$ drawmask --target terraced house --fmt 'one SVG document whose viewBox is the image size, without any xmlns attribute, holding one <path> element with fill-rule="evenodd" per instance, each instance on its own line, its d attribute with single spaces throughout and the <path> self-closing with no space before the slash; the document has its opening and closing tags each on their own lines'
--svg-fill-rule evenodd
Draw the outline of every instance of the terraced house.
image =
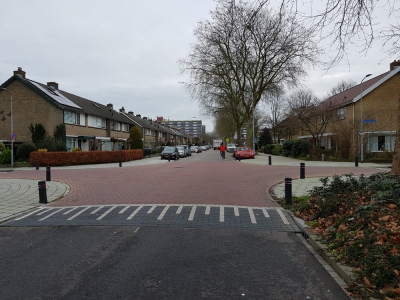
<svg viewBox="0 0 400 300">
<path fill-rule="evenodd" d="M 132 126 L 139 126 L 144 143 L 152 145 L 160 141 L 173 140 L 182 140 L 177 133 L 155 126 L 148 120 L 126 114 L 124 108 L 119 111 L 114 110 L 112 103 L 106 105 L 87 99 L 59 89 L 58 83 L 50 82 L 43 84 L 27 78 L 26 72 L 19 68 L 11 77 L 0 86 L 0 140 L 6 144 L 11 144 L 11 110 L 13 118 L 14 146 L 27 142 L 32 142 L 29 125 L 39 123 L 46 129 L 46 133 L 52 136 L 57 126 L 65 123 L 67 147 L 68 151 L 78 147 L 84 151 L 95 150 L 116 150 L 127 149 L 127 141 Z"/>
<path fill-rule="evenodd" d="M 327 121 L 326 128 L 319 136 L 319 145 L 326 149 L 330 149 L 334 147 L 340 148 L 351 152 L 357 154 L 361 153 L 361 145 L 363 145 L 363 153 L 374 153 L 394 150 L 395 138 L 397 127 L 397 113 L 399 105 L 400 93 L 400 61 L 395 61 L 390 64 L 389 71 L 374 77 L 373 74 L 366 74 L 363 80 L 360 84 L 328 98 L 321 103 L 320 107 L 324 107 L 326 111 L 314 119 L 315 124 L 315 128 Z M 311 139 L 316 136 L 311 134 L 311 130 L 298 130 L 294 138 L 305 139 Z M 325 117 L 329 115 L 333 117 Z"/>
</svg>

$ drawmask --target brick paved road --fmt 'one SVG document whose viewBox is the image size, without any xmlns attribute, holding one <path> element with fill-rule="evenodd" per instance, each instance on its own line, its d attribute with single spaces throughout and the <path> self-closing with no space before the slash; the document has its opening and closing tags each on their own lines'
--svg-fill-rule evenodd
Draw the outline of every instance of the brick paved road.
<svg viewBox="0 0 400 300">
<path fill-rule="evenodd" d="M 196 160 L 191 157 L 168 163 L 116 168 L 78 169 L 54 169 L 51 173 L 52 181 L 60 181 L 70 185 L 72 191 L 60 201 L 54 202 L 48 205 L 50 206 L 100 205 L 133 204 L 204 204 L 262 207 L 272 207 L 277 206 L 268 192 L 269 188 L 273 185 L 283 181 L 285 177 L 299 178 L 299 167 L 287 166 L 275 166 L 248 164 L 228 159 L 224 161 L 219 159 L 213 161 L 214 157 L 219 155 L 214 151 L 208 151 L 201 154 L 201 160 Z M 374 168 L 336 167 L 306 167 L 306 177 L 328 176 L 352 173 L 356 175 L 363 174 L 368 175 L 380 171 Z M 46 176 L 44 168 L 37 171 L 33 169 L 28 171 L 19 171 L 0 173 L 0 178 L 18 178 L 40 180 L 44 180 Z"/>
</svg>

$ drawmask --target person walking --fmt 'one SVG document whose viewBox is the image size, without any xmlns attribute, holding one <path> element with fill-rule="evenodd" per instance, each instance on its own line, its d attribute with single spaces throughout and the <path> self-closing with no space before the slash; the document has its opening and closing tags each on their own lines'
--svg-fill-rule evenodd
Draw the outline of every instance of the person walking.
<svg viewBox="0 0 400 300">
<path fill-rule="evenodd" d="M 225 146 L 223 142 L 222 142 L 220 146 L 220 152 L 222 159 L 225 159 L 226 146 Z"/>
</svg>

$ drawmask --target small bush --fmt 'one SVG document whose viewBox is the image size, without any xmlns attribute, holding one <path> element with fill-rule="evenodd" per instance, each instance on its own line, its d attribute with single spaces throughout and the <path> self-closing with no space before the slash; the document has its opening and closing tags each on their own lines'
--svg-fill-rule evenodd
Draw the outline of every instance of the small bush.
<svg viewBox="0 0 400 300">
<path fill-rule="evenodd" d="M 265 145 L 264 149 L 264 153 L 267 154 L 272 154 L 272 149 L 273 149 L 275 145 L 271 144 L 266 144 L 268 145 Z"/>
<path fill-rule="evenodd" d="M 11 150 L 7 148 L 8 149 L 3 150 L 1 154 L 0 155 L 0 164 L 7 164 L 11 163 Z"/>
<path fill-rule="evenodd" d="M 45 152 L 49 151 L 45 148 L 40 148 L 42 149 L 39 149 L 36 151 L 41 152 Z"/>
<path fill-rule="evenodd" d="M 16 155 L 17 159 L 24 161 L 27 161 L 31 152 L 36 151 L 36 148 L 34 144 L 28 143 L 23 143 L 23 144 L 19 146 L 16 152 Z"/>
<path fill-rule="evenodd" d="M 65 141 L 61 140 L 56 140 L 55 144 L 55 148 L 57 152 L 66 152 L 67 150 L 67 149 Z"/>
<path fill-rule="evenodd" d="M 0 152 L 5 150 L 6 148 L 4 143 L 2 142 L 0 142 Z"/>
<path fill-rule="evenodd" d="M 83 151 L 78 147 L 76 147 L 72 149 L 72 152 L 76 152 Z"/>
<path fill-rule="evenodd" d="M 271 154 L 279 156 L 283 154 L 283 150 L 281 145 L 275 145 L 271 151 Z"/>
</svg>

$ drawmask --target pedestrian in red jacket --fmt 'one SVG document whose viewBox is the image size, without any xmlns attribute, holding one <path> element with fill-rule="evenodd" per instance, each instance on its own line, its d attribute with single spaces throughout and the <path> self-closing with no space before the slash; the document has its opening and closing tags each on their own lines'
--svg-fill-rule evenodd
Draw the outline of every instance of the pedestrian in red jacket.
<svg viewBox="0 0 400 300">
<path fill-rule="evenodd" d="M 222 142 L 220 146 L 220 152 L 222 159 L 225 159 L 225 155 L 226 147 L 223 142 Z"/>
</svg>

